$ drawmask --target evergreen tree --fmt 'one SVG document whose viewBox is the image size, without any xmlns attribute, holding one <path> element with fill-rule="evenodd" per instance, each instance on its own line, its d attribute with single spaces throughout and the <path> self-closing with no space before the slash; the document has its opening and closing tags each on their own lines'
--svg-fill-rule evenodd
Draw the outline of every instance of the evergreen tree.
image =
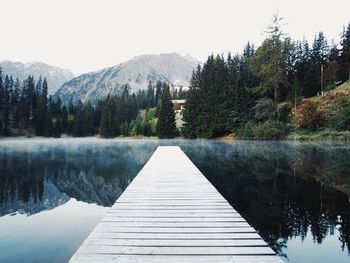
<svg viewBox="0 0 350 263">
<path fill-rule="evenodd" d="M 161 81 L 158 80 L 156 84 L 156 88 L 155 101 L 155 106 L 157 106 L 161 99 L 162 93 L 162 85 L 163 85 Z"/>
<path fill-rule="evenodd" d="M 159 117 L 157 124 L 157 134 L 159 138 L 172 138 L 176 136 L 175 114 L 173 108 L 173 104 L 172 106 L 170 91 L 169 87 L 168 87 L 163 90 L 163 94 L 161 99 L 161 103 Z"/>
<path fill-rule="evenodd" d="M 61 120 L 61 125 L 62 131 L 63 133 L 67 133 L 68 129 L 68 111 L 66 106 L 64 106 L 62 107 Z M 97 124 L 94 124 L 94 128 L 96 125 Z M 95 132 L 96 134 L 96 129 Z"/>
<path fill-rule="evenodd" d="M 272 23 L 268 28 L 268 37 L 263 41 L 262 45 L 258 49 L 256 55 L 256 61 L 257 71 L 261 80 L 260 84 L 257 88 L 256 91 L 261 93 L 263 96 L 267 96 L 272 98 L 276 104 L 279 102 L 282 84 L 287 81 L 285 73 L 286 52 L 285 47 L 283 43 L 283 33 L 281 29 L 280 23 L 282 19 L 278 15 L 274 15 Z"/>
<path fill-rule="evenodd" d="M 155 101 L 154 94 L 155 96 L 154 91 L 154 86 L 153 88 L 152 84 L 150 80 L 149 82 L 146 95 L 147 107 L 147 108 L 151 108 L 155 106 L 154 101 Z"/>
<path fill-rule="evenodd" d="M 347 27 L 343 29 L 343 32 L 341 36 L 341 40 L 340 43 L 342 47 L 341 50 L 341 54 L 339 58 L 340 69 L 339 70 L 339 78 L 341 81 L 345 81 L 349 79 L 350 79 L 350 22 Z"/>
<path fill-rule="evenodd" d="M 329 55 L 329 47 L 327 41 L 322 32 L 318 32 L 320 33 L 315 37 L 311 50 L 306 50 L 307 46 L 305 49 L 305 57 L 303 61 L 304 65 L 304 74 L 305 72 L 304 78 L 299 82 L 303 84 L 302 85 L 302 94 L 306 97 L 314 96 L 321 91 L 321 64 L 325 68 L 327 64 Z"/>
<path fill-rule="evenodd" d="M 187 100 L 185 106 L 184 118 L 185 124 L 184 131 L 184 135 L 190 137 L 197 137 L 210 138 L 224 133 L 228 131 L 229 127 L 228 117 L 233 109 L 232 98 L 233 91 L 229 84 L 229 72 L 223 56 L 215 56 L 211 55 L 203 66 L 203 68 L 198 68 L 196 73 L 191 82 L 191 86 L 187 96 Z M 190 128 L 193 122 L 195 126 L 195 129 Z"/>
<path fill-rule="evenodd" d="M 200 82 L 201 72 L 201 67 L 202 66 L 198 65 L 196 70 L 193 70 L 191 79 L 190 84 L 189 90 L 186 96 L 186 101 L 183 112 L 183 116 L 184 126 L 181 131 L 185 137 L 190 138 L 195 138 L 198 136 L 197 132 L 197 128 L 199 125 L 199 110 L 198 103 Z"/>
<path fill-rule="evenodd" d="M 43 135 L 46 136 L 48 136 L 49 132 L 49 126 L 50 120 L 48 114 L 48 101 L 47 96 L 48 98 L 48 86 L 46 78 L 45 77 L 43 82 L 42 89 L 42 90 L 40 98 L 40 104 L 41 110 L 40 108 L 42 119 L 43 131 Z"/>
<path fill-rule="evenodd" d="M 24 98 L 25 106 L 24 119 L 25 127 L 30 128 L 32 128 L 34 114 L 35 106 L 35 82 L 33 77 L 32 76 L 28 76 L 24 86 Z"/>
<path fill-rule="evenodd" d="M 114 101 L 113 97 L 109 96 L 108 96 L 106 100 L 105 104 L 102 109 L 101 118 L 100 130 L 99 132 L 102 137 L 109 138 L 116 136 L 115 127 L 116 127 L 115 122 L 115 112 Z"/>
<path fill-rule="evenodd" d="M 84 130 L 85 126 L 84 119 L 84 110 L 83 105 L 81 101 L 79 101 L 77 105 L 77 110 L 75 115 L 74 118 L 72 131 L 72 135 L 75 137 L 83 137 L 84 135 Z M 57 128 L 60 128 L 58 125 Z"/>
<path fill-rule="evenodd" d="M 10 132 L 10 125 L 9 127 L 10 121 L 10 96 L 11 84 L 10 79 L 8 75 L 7 76 L 6 74 L 5 79 L 3 86 L 3 93 L 2 104 L 3 102 L 2 109 L 2 133 L 4 136 L 8 136 Z"/>
<path fill-rule="evenodd" d="M 41 136 L 47 136 L 49 135 L 48 126 L 48 121 L 49 123 L 48 116 L 48 104 L 47 106 L 48 87 L 46 77 L 43 82 L 41 78 L 40 78 L 36 85 L 37 103 L 37 107 L 35 113 L 35 131 L 36 135 Z"/>
<path fill-rule="evenodd" d="M 255 69 L 255 47 L 248 42 L 244 49 L 243 53 L 238 62 L 239 66 L 238 73 L 236 73 L 235 69 L 236 66 L 231 66 L 228 60 L 229 72 L 229 81 L 235 90 L 235 103 L 234 114 L 238 118 L 239 122 L 245 120 L 249 120 L 250 116 L 250 110 L 255 103 L 255 101 L 258 97 L 258 95 L 250 91 L 259 84 L 259 78 Z M 237 80 L 233 77 L 237 74 Z M 231 67 L 235 68 L 233 70 L 232 71 Z"/>
<path fill-rule="evenodd" d="M 21 119 L 22 119 L 20 103 L 21 99 L 21 91 L 20 93 L 21 88 L 21 84 L 18 78 L 14 81 L 13 92 L 11 95 L 11 102 L 13 117 L 13 128 L 17 129 L 20 128 L 21 128 L 20 123 Z"/>
</svg>

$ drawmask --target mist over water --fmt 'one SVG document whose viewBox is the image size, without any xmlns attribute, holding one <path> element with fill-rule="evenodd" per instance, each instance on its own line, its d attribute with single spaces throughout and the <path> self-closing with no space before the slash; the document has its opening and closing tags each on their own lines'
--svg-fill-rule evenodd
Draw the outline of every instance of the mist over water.
<svg viewBox="0 0 350 263">
<path fill-rule="evenodd" d="M 108 209 L 121 194 L 154 152 L 158 145 L 179 145 L 194 163 L 219 191 L 251 225 L 257 229 L 266 242 L 287 262 L 348 262 L 350 247 L 350 145 L 337 143 L 274 142 L 262 141 L 232 141 L 194 140 L 120 139 L 108 140 L 95 138 L 39 139 L 0 139 L 0 247 L 5 248 L 0 255 L 0 262 L 62 262 L 67 261 L 100 220 Z"/>
</svg>

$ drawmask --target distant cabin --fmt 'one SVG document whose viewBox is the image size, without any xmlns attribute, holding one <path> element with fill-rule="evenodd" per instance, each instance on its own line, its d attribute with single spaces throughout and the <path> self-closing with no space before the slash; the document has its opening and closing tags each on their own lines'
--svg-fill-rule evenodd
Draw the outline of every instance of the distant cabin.
<svg viewBox="0 0 350 263">
<path fill-rule="evenodd" d="M 184 105 L 186 101 L 185 99 L 179 99 L 175 100 L 171 100 L 172 104 L 173 104 L 173 108 L 175 112 L 181 112 L 183 110 L 184 106 Z"/>
</svg>

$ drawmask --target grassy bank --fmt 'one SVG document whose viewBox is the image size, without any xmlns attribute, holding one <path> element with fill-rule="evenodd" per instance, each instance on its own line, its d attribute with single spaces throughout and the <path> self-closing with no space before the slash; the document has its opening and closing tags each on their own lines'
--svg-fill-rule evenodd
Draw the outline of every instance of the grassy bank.
<svg viewBox="0 0 350 263">
<path fill-rule="evenodd" d="M 285 138 L 285 139 L 290 140 L 308 140 L 312 141 L 325 140 L 329 140 L 350 141 L 350 131 L 337 131 L 329 129 L 323 129 L 314 131 L 306 130 L 302 130 L 298 129 L 298 130 L 292 132 L 288 134 Z"/>
</svg>

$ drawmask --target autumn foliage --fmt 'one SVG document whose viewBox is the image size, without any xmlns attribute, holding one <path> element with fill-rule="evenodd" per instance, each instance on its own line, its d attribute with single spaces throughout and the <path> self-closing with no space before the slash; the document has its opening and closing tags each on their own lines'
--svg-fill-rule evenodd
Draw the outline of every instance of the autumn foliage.
<svg viewBox="0 0 350 263">
<path fill-rule="evenodd" d="M 301 128 L 312 129 L 316 129 L 320 127 L 323 123 L 325 119 L 325 111 L 321 108 L 317 102 L 309 99 L 305 100 L 296 108 L 294 112 L 296 120 L 297 125 Z"/>
</svg>

